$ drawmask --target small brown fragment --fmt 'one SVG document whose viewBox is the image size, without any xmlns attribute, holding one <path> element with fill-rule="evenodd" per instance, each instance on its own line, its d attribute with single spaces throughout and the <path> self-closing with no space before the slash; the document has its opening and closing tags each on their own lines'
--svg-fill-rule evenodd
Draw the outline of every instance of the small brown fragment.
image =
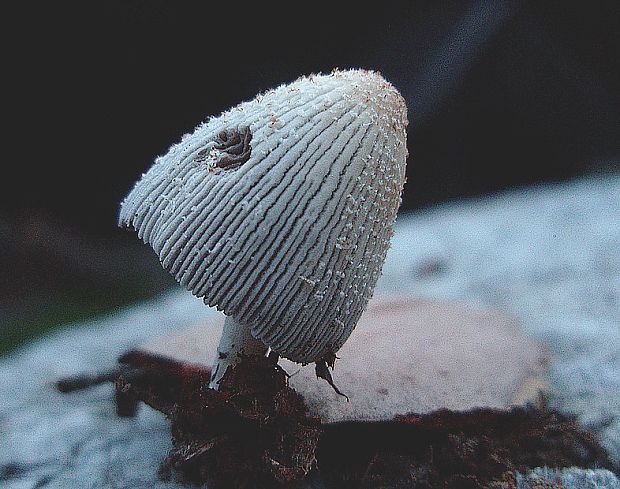
<svg viewBox="0 0 620 489">
<path fill-rule="evenodd" d="M 334 368 L 335 360 L 336 358 L 334 354 L 332 359 L 326 360 L 326 359 L 315 362 L 315 371 L 316 377 L 325 380 L 332 388 L 337 394 L 345 398 L 349 402 L 350 400 L 348 396 L 339 390 L 339 389 L 335 384 L 331 375 L 329 368 Z"/>
</svg>

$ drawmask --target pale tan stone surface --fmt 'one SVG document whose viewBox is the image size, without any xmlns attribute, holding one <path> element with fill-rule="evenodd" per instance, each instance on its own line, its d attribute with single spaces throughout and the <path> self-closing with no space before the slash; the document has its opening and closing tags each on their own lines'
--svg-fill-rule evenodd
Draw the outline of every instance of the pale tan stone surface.
<svg viewBox="0 0 620 489">
<path fill-rule="evenodd" d="M 350 403 L 335 393 L 325 381 L 316 378 L 313 365 L 303 367 L 281 359 L 280 364 L 291 374 L 290 385 L 303 395 L 311 411 L 325 421 L 384 419 L 410 412 L 424 413 L 443 408 L 462 410 L 478 407 L 504 408 L 534 400 L 543 384 L 541 380 L 547 361 L 546 352 L 540 344 L 524 335 L 515 319 L 498 311 L 458 303 L 434 302 L 408 297 L 374 298 L 349 340 L 339 352 L 333 376 L 336 384 L 350 399 Z M 188 361 L 211 364 L 215 353 L 224 318 L 219 319 L 191 328 L 176 335 L 158 338 L 144 346 L 148 350 Z"/>
</svg>

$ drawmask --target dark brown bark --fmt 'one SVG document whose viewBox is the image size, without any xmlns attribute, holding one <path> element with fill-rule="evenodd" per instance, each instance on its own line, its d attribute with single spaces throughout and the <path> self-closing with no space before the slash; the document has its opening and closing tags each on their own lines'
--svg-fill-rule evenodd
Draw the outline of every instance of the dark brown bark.
<svg viewBox="0 0 620 489">
<path fill-rule="evenodd" d="M 322 424 L 308 413 L 301 396 L 288 386 L 286 373 L 268 358 L 251 357 L 226 373 L 217 392 L 207 388 L 210 375 L 209 367 L 187 364 L 141 351 L 131 351 L 121 358 L 122 366 L 115 382 L 120 412 L 131 416 L 139 400 L 162 412 L 170 419 L 173 447 L 161 467 L 160 476 L 195 483 L 209 482 L 214 487 L 271 487 L 305 479 L 310 474 L 328 488 L 414 488 L 451 487 L 458 488 L 515 487 L 514 473 L 541 466 L 557 467 L 614 468 L 597 440 L 568 417 L 547 409 L 517 408 L 507 411 L 480 409 L 464 412 L 443 410 L 423 415 L 407 414 L 389 421 Z"/>
</svg>

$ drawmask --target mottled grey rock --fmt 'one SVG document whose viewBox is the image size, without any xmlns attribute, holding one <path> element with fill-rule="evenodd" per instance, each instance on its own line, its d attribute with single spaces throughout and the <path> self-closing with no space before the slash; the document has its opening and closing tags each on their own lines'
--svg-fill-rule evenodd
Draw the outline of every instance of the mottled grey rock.
<svg viewBox="0 0 620 489">
<path fill-rule="evenodd" d="M 528 333 L 545 343 L 553 355 L 548 380 L 553 390 L 552 407 L 573 414 L 603 442 L 616 462 L 620 462 L 620 327 L 620 176 L 603 179 L 584 179 L 568 184 L 514 191 L 488 198 L 441 206 L 400 218 L 378 291 L 386 293 L 408 293 L 425 298 L 467 301 L 502 310 L 519 318 Z M 168 425 L 161 415 L 144 408 L 136 419 L 124 420 L 115 417 L 110 385 L 69 395 L 59 395 L 49 384 L 60 376 L 109 367 L 119 353 L 152 337 L 192 325 L 211 317 L 212 312 L 186 292 L 179 291 L 99 320 L 84 322 L 31 344 L 15 354 L 0 360 L 0 484 L 3 488 L 176 487 L 158 480 L 155 470 L 169 447 Z"/>
<path fill-rule="evenodd" d="M 526 474 L 517 474 L 516 479 L 517 485 L 517 489 L 535 489 L 543 487 L 550 487 L 543 484 L 562 484 L 558 487 L 565 487 L 575 489 L 615 489 L 620 488 L 620 480 L 611 472 L 607 470 L 594 470 L 574 468 L 565 468 L 560 470 L 543 467 L 534 469 Z"/>
<path fill-rule="evenodd" d="M 471 301 L 498 308 L 518 317 L 532 336 L 543 341 L 552 353 L 549 381 L 553 389 L 552 407 L 575 415 L 584 426 L 596 433 L 616 463 L 620 464 L 620 312 L 620 175 L 604 178 L 587 178 L 568 183 L 515 190 L 490 198 L 444 205 L 400 219 L 380 284 L 383 291 L 407 292 L 424 297 Z M 420 274 L 420 267 L 428 269 L 428 262 L 442 264 L 432 273 Z"/>
<path fill-rule="evenodd" d="M 70 489 L 92 487 L 136 488 L 141 487 L 165 488 L 178 486 L 157 480 L 157 467 L 170 447 L 168 423 L 160 414 L 146 408 L 134 419 L 116 418 L 110 384 L 68 395 L 59 394 L 50 383 L 61 377 L 83 371 L 97 371 L 109 367 L 122 352 L 154 335 L 169 332 L 179 323 L 186 324 L 212 314 L 201 302 L 185 294 L 175 293 L 98 320 L 74 325 L 51 337 L 37 341 L 18 353 L 0 361 L 0 487 L 9 489 L 43 487 Z"/>
</svg>

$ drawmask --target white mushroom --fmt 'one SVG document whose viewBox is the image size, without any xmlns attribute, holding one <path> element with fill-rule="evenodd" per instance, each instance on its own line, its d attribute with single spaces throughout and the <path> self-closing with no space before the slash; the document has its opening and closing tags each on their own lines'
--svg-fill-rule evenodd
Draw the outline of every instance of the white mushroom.
<svg viewBox="0 0 620 489">
<path fill-rule="evenodd" d="M 119 224 L 136 229 L 138 236 L 153 247 L 164 267 L 187 289 L 228 315 L 211 384 L 214 389 L 227 367 L 246 354 L 264 354 L 268 348 L 287 359 L 304 364 L 332 358 L 350 335 L 373 292 L 387 252 L 405 178 L 407 116 L 405 102 L 396 89 L 374 71 L 352 70 L 305 77 L 262 94 L 202 124 L 157 160 L 122 203 Z"/>
</svg>

